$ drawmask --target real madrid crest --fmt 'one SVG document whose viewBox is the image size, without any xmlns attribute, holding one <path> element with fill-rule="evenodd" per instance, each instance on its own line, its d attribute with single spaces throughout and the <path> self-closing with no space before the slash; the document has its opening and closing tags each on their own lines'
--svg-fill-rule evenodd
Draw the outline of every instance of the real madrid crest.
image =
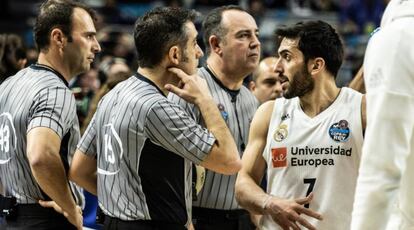
<svg viewBox="0 0 414 230">
<path fill-rule="evenodd" d="M 285 124 L 280 124 L 278 128 L 276 130 L 273 135 L 274 140 L 278 142 L 280 142 L 287 138 L 288 134 L 287 125 Z"/>
<path fill-rule="evenodd" d="M 341 142 L 346 142 L 348 139 L 350 135 L 349 123 L 345 120 L 341 120 L 338 122 L 333 124 L 329 129 L 329 135 L 334 141 Z"/>
</svg>

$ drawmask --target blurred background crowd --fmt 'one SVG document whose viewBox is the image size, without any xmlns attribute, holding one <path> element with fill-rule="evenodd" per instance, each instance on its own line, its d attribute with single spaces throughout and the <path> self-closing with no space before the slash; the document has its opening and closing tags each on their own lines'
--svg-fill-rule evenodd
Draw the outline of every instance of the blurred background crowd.
<svg viewBox="0 0 414 230">
<path fill-rule="evenodd" d="M 262 50 L 262 58 L 275 55 L 277 49 L 273 30 L 282 25 L 289 25 L 302 20 L 323 20 L 334 26 L 341 33 L 345 48 L 345 60 L 339 72 L 337 79 L 338 86 L 346 86 L 356 74 L 362 63 L 366 45 L 370 35 L 379 25 L 382 14 L 389 0 L 166 0 L 162 1 L 140 0 L 80 0 L 93 7 L 98 13 L 97 28 L 98 32 L 97 36 L 102 48 L 90 71 L 75 78 L 70 84 L 77 100 L 78 115 L 81 127 L 87 125 L 90 115 L 94 110 L 98 101 L 102 96 L 119 82 L 130 76 L 137 68 L 134 44 L 132 33 L 135 20 L 146 11 L 158 6 L 180 6 L 197 10 L 201 16 L 196 24 L 198 30 L 204 15 L 215 7 L 222 5 L 233 4 L 239 5 L 246 9 L 254 16 L 259 27 Z M 0 76 L 11 76 L 20 69 L 35 62 L 37 58 L 37 51 L 34 45 L 32 30 L 37 12 L 42 0 L 2 0 L 2 7 L 0 7 Z M 201 34 L 200 32 L 198 44 L 204 50 Z M 4 80 L 0 78 L 0 83 Z"/>
<path fill-rule="evenodd" d="M 97 103 L 102 96 L 119 82 L 130 76 L 137 68 L 134 44 L 132 33 L 135 20 L 148 10 L 158 6 L 180 6 L 197 10 L 201 16 L 196 24 L 198 30 L 204 15 L 215 7 L 222 5 L 233 4 L 239 5 L 246 9 L 254 16 L 259 27 L 262 50 L 262 57 L 274 56 L 277 50 L 274 34 L 276 28 L 283 25 L 289 25 L 302 20 L 322 20 L 331 24 L 340 32 L 346 48 L 345 53 L 345 59 L 337 78 L 337 85 L 342 86 L 347 85 L 355 75 L 362 63 L 366 45 L 370 35 L 379 25 L 382 14 L 389 0 L 245 0 L 169 0 L 161 1 L 139 0 L 80 0 L 93 7 L 98 13 L 97 28 L 98 32 L 97 36 L 102 48 L 90 71 L 76 77 L 70 84 L 76 98 L 78 114 L 82 133 L 96 108 Z M 11 76 L 20 69 L 35 62 L 37 58 L 37 51 L 34 45 L 32 30 L 37 12 L 42 0 L 3 0 L 0 9 L 0 76 Z M 199 33 L 198 43 L 204 51 L 201 33 Z"/>
<path fill-rule="evenodd" d="M 345 85 L 352 80 L 362 63 L 364 52 L 369 36 L 379 25 L 382 14 L 389 0 L 233 0 L 169 0 L 161 1 L 139 0 L 81 0 L 96 9 L 99 14 L 97 25 L 98 37 L 102 50 L 90 71 L 77 77 L 70 85 L 76 96 L 80 123 L 87 119 L 89 108 L 96 106 L 97 101 L 93 101 L 94 95 L 102 95 L 111 87 L 137 69 L 135 58 L 132 28 L 136 18 L 153 7 L 160 6 L 179 6 L 196 9 L 201 15 L 198 25 L 199 29 L 203 15 L 216 6 L 228 4 L 237 4 L 247 9 L 255 18 L 259 26 L 262 46 L 262 57 L 275 55 L 276 45 L 273 33 L 278 26 L 291 24 L 301 20 L 312 19 L 324 20 L 337 28 L 341 34 L 346 48 L 345 54 L 346 58 L 338 75 L 337 82 L 339 86 Z M 0 33 L 4 35 L 0 38 L 1 48 L 0 53 L 2 62 L 16 62 L 15 67 L 19 69 L 17 62 L 25 56 L 25 62 L 18 65 L 29 65 L 37 59 L 37 52 L 34 46 L 32 30 L 37 10 L 41 0 L 2 0 L 2 7 L 0 7 Z M 7 76 L 10 75 L 3 72 L 1 65 L 0 74 Z M 13 32 L 19 36 L 4 36 Z M 199 45 L 203 45 L 200 34 Z M 6 53 L 9 57 L 1 55 Z M 13 49 L 13 55 L 9 50 Z"/>
</svg>

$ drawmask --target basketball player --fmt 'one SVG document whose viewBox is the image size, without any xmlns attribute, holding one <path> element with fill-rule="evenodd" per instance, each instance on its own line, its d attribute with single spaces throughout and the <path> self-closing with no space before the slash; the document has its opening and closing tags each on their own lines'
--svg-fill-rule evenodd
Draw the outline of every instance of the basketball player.
<svg viewBox="0 0 414 230">
<path fill-rule="evenodd" d="M 352 230 L 358 230 L 385 229 L 389 230 L 400 229 L 414 229 L 414 185 L 413 181 L 414 169 L 414 121 L 413 117 L 414 111 L 414 49 L 413 45 L 414 35 L 414 0 L 403 1 L 397 0 L 392 0 L 386 8 L 381 24 L 381 29 L 371 38 L 367 48 L 364 63 L 364 77 L 367 93 L 367 116 L 368 123 L 361 164 L 355 197 L 354 209 L 352 216 Z"/>
<path fill-rule="evenodd" d="M 67 0 L 51 0 L 43 3 L 34 28 L 35 41 L 40 52 L 37 64 L 32 65 L 20 71 L 15 75 L 6 79 L 0 86 L 0 169 L 2 181 L 6 188 L 6 195 L 14 197 L 18 201 L 13 214 L 8 217 L 6 229 L 82 229 L 82 215 L 77 204 L 81 204 L 81 195 L 74 186 L 70 186 L 67 179 L 67 171 L 79 137 L 79 126 L 75 108 L 75 99 L 68 86 L 68 81 L 77 75 L 88 70 L 96 54 L 100 51 L 100 47 L 95 37 L 96 32 L 93 19 L 94 15 L 90 9 L 83 5 Z M 50 208 L 44 208 L 39 205 L 39 200 L 49 201 L 45 204 L 56 203 L 65 216 L 61 215 Z"/>
<path fill-rule="evenodd" d="M 278 77 L 277 79 L 277 74 L 273 70 L 274 65 L 277 61 L 277 57 L 268 57 L 260 61 L 259 65 L 252 75 L 252 80 L 249 84 L 248 87 L 259 101 L 260 105 L 261 104 L 269 100 L 273 100 L 281 96 L 282 89 Z"/>
<path fill-rule="evenodd" d="M 278 51 L 280 58 L 274 67 L 283 87 L 283 97 L 263 104 L 258 110 L 252 122 L 249 141 L 242 161 L 243 165 L 236 183 L 236 196 L 241 205 L 254 213 L 263 214 L 259 229 L 301 229 L 301 225 L 309 229 L 329 229 L 344 230 L 350 228 L 352 205 L 363 139 L 363 130 L 365 126 L 365 104 L 363 95 L 349 88 L 338 88 L 335 84 L 335 77 L 343 59 L 343 47 L 338 35 L 330 25 L 321 21 L 310 21 L 299 23 L 290 27 L 277 29 L 276 34 L 282 40 Z M 267 166 L 267 193 L 258 187 Z"/>
<path fill-rule="evenodd" d="M 105 215 L 104 229 L 182 229 L 191 228 L 191 201 L 192 195 L 191 182 L 191 162 L 224 174 L 234 174 L 242 167 L 236 146 L 209 92 L 205 80 L 195 75 L 199 59 L 203 54 L 196 41 L 197 32 L 193 23 L 195 12 L 183 9 L 165 7 L 151 10 L 137 20 L 134 34 L 139 66 L 138 73 L 119 84 L 103 97 L 91 122 L 81 140 L 70 170 L 71 178 L 92 193 L 98 194 L 99 204 Z M 199 107 L 206 122 L 207 129 L 201 127 L 177 105 L 167 100 L 169 90 Z"/>
<path fill-rule="evenodd" d="M 244 78 L 256 68 L 260 59 L 260 43 L 258 39 L 258 28 L 253 17 L 237 6 L 223 6 L 212 10 L 203 21 L 204 41 L 208 56 L 206 65 L 198 70 L 198 74 L 206 80 L 215 102 L 216 107 L 220 110 L 221 115 L 226 122 L 238 147 L 238 153 L 242 154 L 247 143 L 249 126 L 258 105 L 256 98 L 242 83 Z M 224 175 L 207 169 L 205 179 L 205 183 L 202 189 L 193 205 L 193 216 L 196 229 L 251 229 L 251 224 L 248 212 L 240 208 L 235 199 L 234 190 L 236 175 Z M 179 104 L 191 114 L 199 124 L 206 126 L 204 118 L 197 107 L 181 99 L 175 95 L 170 95 L 169 99 Z"/>
</svg>

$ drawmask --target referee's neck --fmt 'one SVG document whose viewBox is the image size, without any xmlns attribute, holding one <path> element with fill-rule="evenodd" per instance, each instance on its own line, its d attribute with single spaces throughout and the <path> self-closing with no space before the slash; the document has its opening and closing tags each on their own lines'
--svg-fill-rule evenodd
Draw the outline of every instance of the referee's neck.
<svg viewBox="0 0 414 230">
<path fill-rule="evenodd" d="M 207 67 L 213 74 L 216 79 L 220 81 L 222 85 L 231 90 L 238 90 L 242 87 L 243 80 L 247 75 L 242 74 L 235 71 L 230 70 L 226 69 L 224 65 L 223 65 L 219 62 L 214 62 L 216 61 L 210 59 L 208 60 L 207 61 Z"/>
<path fill-rule="evenodd" d="M 176 77 L 170 72 L 165 69 L 161 68 L 142 68 L 140 67 L 137 72 L 152 82 L 162 91 L 164 95 L 168 95 L 168 91 L 163 87 L 167 84 L 170 84 L 177 85 L 178 83 L 177 77 Z"/>
<path fill-rule="evenodd" d="M 66 81 L 68 82 L 76 75 L 71 73 L 70 69 L 65 67 L 66 66 L 63 61 L 61 61 L 60 57 L 56 57 L 50 50 L 47 54 L 42 52 L 39 53 L 39 57 L 38 58 L 37 63 L 48 67 L 59 73 L 59 74 L 63 76 Z"/>
</svg>

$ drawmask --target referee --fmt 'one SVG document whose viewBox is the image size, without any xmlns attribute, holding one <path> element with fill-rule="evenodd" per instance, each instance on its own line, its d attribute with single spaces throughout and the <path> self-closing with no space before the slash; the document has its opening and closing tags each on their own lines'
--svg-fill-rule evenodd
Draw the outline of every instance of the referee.
<svg viewBox="0 0 414 230">
<path fill-rule="evenodd" d="M 5 186 L 6 194 L 9 198 L 2 197 L 5 201 L 16 200 L 17 206 L 7 207 L 14 210 L 7 218 L 6 229 L 82 229 L 82 217 L 80 209 L 77 204 L 82 205 L 82 198 L 75 186 L 69 185 L 67 178 L 67 170 L 79 138 L 79 126 L 75 108 L 75 99 L 68 87 L 68 81 L 76 75 L 88 71 L 96 53 L 100 51 L 100 47 L 95 37 L 96 32 L 93 20 L 94 14 L 90 9 L 81 4 L 66 0 L 50 0 L 42 4 L 34 28 L 35 41 L 40 53 L 37 63 L 20 71 L 15 75 L 9 78 L 0 85 L 0 169 L 2 181 Z M 60 206 L 64 216 L 50 208 L 46 208 L 39 205 L 39 200 L 44 200 L 43 205 L 54 207 Z"/>
<path fill-rule="evenodd" d="M 208 56 L 206 65 L 198 70 L 198 74 L 207 81 L 208 86 L 213 96 L 215 105 L 220 111 L 237 145 L 240 155 L 242 154 L 247 143 L 250 123 L 258 106 L 258 102 L 254 95 L 242 84 L 245 77 L 254 71 L 258 65 L 260 56 L 260 43 L 258 39 L 258 28 L 253 17 L 238 6 L 223 6 L 212 10 L 203 21 L 203 36 Z M 196 229 L 251 229 L 252 225 L 249 214 L 239 206 L 235 198 L 234 190 L 236 175 L 224 175 L 210 170 L 206 170 L 205 184 L 193 205 L 193 216 L 196 221 L 194 224 Z M 189 113 L 193 115 L 198 123 L 204 126 L 206 122 L 204 117 L 198 108 L 186 102 L 175 95 L 170 95 L 169 99 L 181 105 Z"/>
<path fill-rule="evenodd" d="M 191 205 L 192 191 L 191 186 L 192 162 L 221 173 L 228 174 L 235 174 L 241 166 L 235 143 L 210 94 L 205 81 L 195 75 L 199 59 L 203 54 L 196 41 L 197 32 L 193 23 L 195 12 L 183 9 L 166 7 L 153 9 L 137 20 L 134 33 L 139 65 L 138 72 L 125 81 L 120 83 L 101 100 L 94 116 L 79 144 L 70 171 L 70 177 L 89 191 L 98 195 L 99 204 L 105 215 L 104 229 L 182 229 L 191 228 Z M 206 122 L 207 129 L 201 127 L 177 105 L 167 100 L 167 95 L 170 90 L 190 102 L 198 106 Z"/>
</svg>

